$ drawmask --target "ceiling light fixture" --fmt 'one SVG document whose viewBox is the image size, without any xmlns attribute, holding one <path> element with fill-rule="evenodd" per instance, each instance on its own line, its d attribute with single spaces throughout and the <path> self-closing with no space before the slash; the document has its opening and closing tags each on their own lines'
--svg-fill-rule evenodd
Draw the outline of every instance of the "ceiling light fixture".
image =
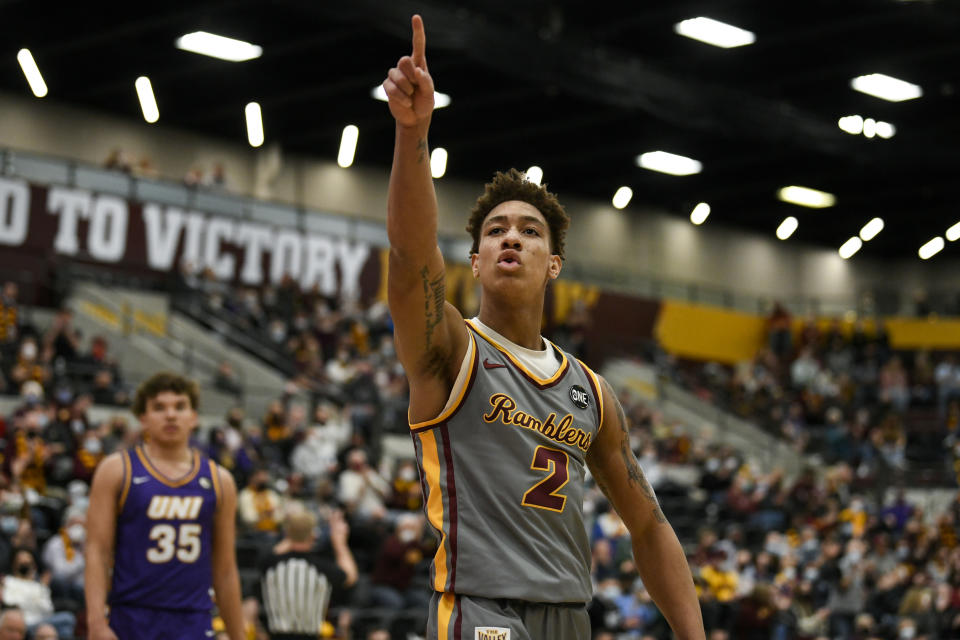
<svg viewBox="0 0 960 640">
<path fill-rule="evenodd" d="M 247 42 L 202 31 L 197 31 L 180 36 L 174 44 L 179 49 L 232 62 L 240 62 L 258 58 L 262 55 L 262 47 Z"/>
<path fill-rule="evenodd" d="M 48 91 L 47 87 L 35 61 L 29 49 L 23 48 L 17 53 L 17 59 L 32 91 L 35 96 L 39 98 L 43 98 L 47 95 Z"/>
<path fill-rule="evenodd" d="M 884 227 L 884 221 L 878 217 L 874 217 L 860 229 L 859 236 L 864 242 L 872 240 Z"/>
<path fill-rule="evenodd" d="M 526 180 L 535 184 L 540 185 L 543 178 L 543 171 L 540 167 L 536 166 L 530 166 L 525 173 L 525 178 Z"/>
<path fill-rule="evenodd" d="M 838 250 L 840 257 L 846 260 L 850 258 L 859 251 L 863 244 L 860 238 L 856 236 L 853 236 L 846 241 Z"/>
<path fill-rule="evenodd" d="M 919 248 L 918 254 L 921 259 L 926 260 L 938 253 L 944 248 L 945 244 L 943 238 L 938 236 L 929 241 Z"/>
<path fill-rule="evenodd" d="M 636 157 L 635 161 L 638 166 L 646 169 L 678 176 L 685 176 L 700 173 L 702 169 L 702 163 L 691 158 L 658 150 L 641 154 Z"/>
<path fill-rule="evenodd" d="M 706 17 L 697 17 L 679 22 L 674 25 L 674 31 L 680 35 L 722 48 L 732 48 L 752 44 L 756 39 L 754 33 L 744 29 Z"/>
<path fill-rule="evenodd" d="M 441 147 L 435 147 L 431 153 L 430 162 L 431 170 L 431 174 L 434 179 L 441 178 L 445 173 L 447 163 L 448 155 L 447 151 Z"/>
<path fill-rule="evenodd" d="M 632 197 L 633 193 L 631 188 L 627 186 L 621 186 L 614 195 L 612 201 L 613 206 L 617 209 L 624 209 L 629 203 Z"/>
<path fill-rule="evenodd" d="M 262 145 L 264 141 L 264 133 L 261 108 L 257 102 L 250 102 L 245 106 L 245 111 L 248 139 L 249 144 L 253 147 L 258 147 Z"/>
<path fill-rule="evenodd" d="M 776 236 L 781 240 L 787 240 L 795 232 L 798 227 L 798 222 L 797 218 L 793 216 L 789 216 L 783 220 L 776 230 Z"/>
<path fill-rule="evenodd" d="M 339 166 L 343 168 L 348 168 L 353 164 L 359 133 L 358 127 L 354 125 L 348 125 L 343 129 L 341 138 L 337 161 Z"/>
<path fill-rule="evenodd" d="M 957 222 L 946 231 L 945 235 L 947 239 L 952 242 L 960 239 L 960 222 Z"/>
<path fill-rule="evenodd" d="M 886 139 L 892 138 L 896 131 L 895 126 L 890 123 L 869 118 L 865 119 L 859 115 L 842 116 L 838 121 L 838 125 L 840 129 L 852 135 L 858 135 L 862 134 L 866 137 L 870 138 L 877 136 Z"/>
<path fill-rule="evenodd" d="M 864 120 L 862 116 L 856 115 L 841 117 L 838 122 L 838 125 L 840 129 L 852 135 L 857 135 L 861 134 L 863 130 Z"/>
<path fill-rule="evenodd" d="M 888 139 L 894 136 L 896 132 L 896 128 L 893 124 L 883 121 L 877 121 L 876 126 L 876 135 L 882 138 Z"/>
<path fill-rule="evenodd" d="M 451 104 L 451 97 L 447 94 L 436 91 L 434 93 L 434 109 L 444 108 Z M 377 100 L 387 102 L 388 98 L 385 90 L 382 85 L 379 85 L 371 90 L 371 97 Z"/>
<path fill-rule="evenodd" d="M 152 124 L 157 122 L 159 118 L 159 111 L 151 83 L 148 77 L 144 76 L 139 76 L 135 82 L 135 86 L 143 115 L 145 121 Z"/>
<path fill-rule="evenodd" d="M 698 225 L 703 224 L 711 213 L 711 207 L 706 202 L 701 202 L 696 205 L 690 215 L 690 219 L 693 224 Z"/>
<path fill-rule="evenodd" d="M 872 96 L 894 102 L 904 101 L 921 97 L 923 93 L 921 86 L 879 73 L 854 77 L 850 82 L 853 89 Z"/>
<path fill-rule="evenodd" d="M 777 193 L 778 198 L 783 201 L 802 206 L 813 208 L 824 208 L 833 206 L 836 201 L 835 196 L 830 193 L 806 187 L 792 185 L 781 188 Z"/>
</svg>

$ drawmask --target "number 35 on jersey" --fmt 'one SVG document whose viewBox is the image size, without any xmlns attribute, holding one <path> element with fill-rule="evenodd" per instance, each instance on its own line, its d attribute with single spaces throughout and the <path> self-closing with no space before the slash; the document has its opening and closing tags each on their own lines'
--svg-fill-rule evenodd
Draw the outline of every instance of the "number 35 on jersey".
<svg viewBox="0 0 960 640">
<path fill-rule="evenodd" d="M 200 557 L 202 526 L 195 522 L 185 522 L 178 525 L 165 522 L 156 524 L 150 529 L 149 537 L 155 544 L 146 550 L 146 557 L 151 563 L 158 564 L 169 562 L 175 557 L 180 561 L 186 563 L 193 563 Z M 147 509 L 147 517 L 153 520 L 196 520 L 202 508 L 204 498 L 200 496 L 174 496 L 154 495 Z"/>
</svg>

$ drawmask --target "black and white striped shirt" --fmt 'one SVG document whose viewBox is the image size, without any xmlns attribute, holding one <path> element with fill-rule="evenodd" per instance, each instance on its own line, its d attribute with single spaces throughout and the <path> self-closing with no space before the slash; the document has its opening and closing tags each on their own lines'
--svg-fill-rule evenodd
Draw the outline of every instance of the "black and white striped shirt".
<svg viewBox="0 0 960 640">
<path fill-rule="evenodd" d="M 262 609 L 271 638 L 296 639 L 318 638 L 333 592 L 344 588 L 345 574 L 334 564 L 315 553 L 305 552 L 291 552 L 270 557 L 261 566 L 260 591 Z"/>
</svg>

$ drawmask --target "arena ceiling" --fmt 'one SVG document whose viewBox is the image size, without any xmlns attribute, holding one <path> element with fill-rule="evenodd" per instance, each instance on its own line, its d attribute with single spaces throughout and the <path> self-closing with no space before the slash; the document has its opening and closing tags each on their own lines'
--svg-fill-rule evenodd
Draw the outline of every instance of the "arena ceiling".
<svg viewBox="0 0 960 640">
<path fill-rule="evenodd" d="M 917 256 L 918 247 L 960 220 L 956 194 L 960 162 L 960 3 L 953 0 L 774 0 L 671 0 L 631 2 L 548 0 L 461 2 L 394 0 L 297 0 L 102 4 L 0 0 L 4 35 L 0 71 L 0 89 L 31 95 L 15 57 L 22 46 L 31 49 L 50 89 L 46 99 L 141 119 L 133 79 L 149 75 L 160 106 L 159 127 L 178 127 L 230 140 L 246 141 L 243 107 L 251 99 L 261 103 L 267 142 L 279 142 L 286 151 L 335 158 L 344 124 L 360 127 L 355 164 L 387 168 L 391 159 L 393 128 L 386 106 L 369 95 L 391 65 L 410 49 L 410 14 L 422 13 L 427 29 L 427 59 L 439 90 L 452 96 L 452 104 L 436 112 L 430 142 L 449 151 L 446 175 L 482 183 L 498 168 L 540 166 L 552 191 L 608 200 L 620 186 L 630 186 L 635 196 L 623 215 L 640 215 L 648 204 L 684 217 L 702 200 L 713 208 L 707 224 L 733 226 L 772 235 L 785 216 L 796 216 L 800 227 L 788 241 L 837 248 L 873 217 L 883 218 L 886 228 L 856 255 L 882 258 Z M 175 49 L 175 38 L 199 29 L 261 45 L 262 57 L 246 62 L 227 62 Z M 674 24 L 702 15 L 754 32 L 753 45 L 724 49 L 677 35 Z M 851 89 L 851 78 L 880 72 L 921 86 L 921 98 L 890 102 Z M 637 155 L 658 149 L 700 160 L 702 172 L 687 176 L 667 175 L 637 167 Z M 836 195 L 834 207 L 810 209 L 778 201 L 777 190 L 786 185 L 810 186 Z M 838 118 L 853 115 L 894 124 L 893 138 L 847 134 L 838 127 Z M 949 243 L 937 259 L 960 254 L 960 242 Z"/>
</svg>

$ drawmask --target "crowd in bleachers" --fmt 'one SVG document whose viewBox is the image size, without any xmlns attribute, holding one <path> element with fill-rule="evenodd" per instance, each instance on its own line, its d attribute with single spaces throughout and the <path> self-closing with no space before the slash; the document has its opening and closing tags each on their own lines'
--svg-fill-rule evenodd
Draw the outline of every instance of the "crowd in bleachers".
<svg viewBox="0 0 960 640">
<path fill-rule="evenodd" d="M 888 403 L 879 382 L 861 398 L 825 394 L 824 365 L 812 377 L 788 358 L 775 364 L 766 353 L 743 370 L 694 373 L 673 362 L 676 376 L 696 381 L 701 394 L 750 415 L 776 416 L 774 404 L 787 404 L 774 429 L 806 453 L 814 450 L 818 436 L 826 440 L 824 466 L 790 478 L 777 469 L 764 468 L 731 448 L 707 441 L 626 394 L 621 397 L 631 426 L 631 444 L 687 550 L 711 638 L 829 639 L 960 638 L 960 550 L 955 533 L 960 501 L 931 514 L 902 495 L 891 497 L 864 483 L 865 442 L 893 467 L 897 456 L 874 441 Z M 427 571 L 436 545 L 422 516 L 422 499 L 415 460 L 388 456 L 384 436 L 406 434 L 407 382 L 393 352 L 389 317 L 383 305 L 363 305 L 300 291 L 291 281 L 261 290 L 226 287 L 194 273 L 185 286 L 201 295 L 209 311 L 228 314 L 275 347 L 291 364 L 290 386 L 262 415 L 247 415 L 238 405 L 198 436 L 197 445 L 234 474 L 238 487 L 238 551 L 250 637 L 266 638 L 255 599 L 258 560 L 281 539 L 284 514 L 300 504 L 321 516 L 318 549 L 327 554 L 329 515 L 343 510 L 350 525 L 349 544 L 361 573 L 357 586 L 333 599 L 327 636 L 389 640 L 423 633 L 428 598 Z M 86 489 L 96 464 L 105 454 L 136 442 L 137 429 L 118 413 L 97 422 L 90 418 L 95 380 L 68 375 L 61 361 L 95 361 L 99 371 L 111 362 L 105 343 L 97 354 L 72 327 L 68 313 L 57 313 L 49 328 L 31 328 L 15 312 L 2 328 L 4 393 L 17 397 L 15 409 L 0 418 L 5 443 L 0 506 L 0 575 L 36 595 L 16 601 L 2 591 L 3 604 L 24 606 L 30 627 L 50 621 L 64 638 L 83 635 L 82 559 Z M 596 597 L 590 607 L 595 639 L 666 639 L 670 632 L 638 578 L 624 524 L 590 480 L 584 506 L 589 526 Z M 849 347 L 851 376 L 862 359 L 877 351 L 877 378 L 892 356 L 880 337 L 858 347 L 855 340 L 834 341 L 818 357 Z M 816 437 L 811 418 L 832 412 L 848 434 L 864 429 L 861 441 L 850 435 L 850 456 L 828 427 Z M 2 319 L 17 305 L 4 288 Z M 924 399 L 936 412 L 938 395 Z M 798 422 L 793 431 L 784 427 L 788 417 Z M 794 387 L 794 367 L 805 384 Z M 23 353 L 24 344 L 35 344 L 36 353 Z M 869 412 L 857 427 L 857 409 Z M 947 393 L 943 415 L 953 410 Z M 18 366 L 32 375 L 16 377 Z M 222 370 L 224 385 L 233 377 Z"/>
<path fill-rule="evenodd" d="M 817 453 L 826 463 L 845 462 L 855 467 L 862 477 L 902 473 L 914 466 L 939 479 L 952 472 L 953 460 L 942 454 L 944 439 L 957 431 L 960 420 L 960 367 L 955 353 L 933 353 L 923 349 L 908 351 L 891 349 L 882 320 L 869 327 L 861 319 L 847 326 L 837 318 L 825 330 L 811 317 L 795 331 L 789 315 L 779 304 L 769 318 L 768 344 L 752 359 L 730 367 L 714 363 L 670 363 L 664 368 L 673 379 L 733 413 L 762 426 L 790 442 L 798 453 Z"/>
</svg>

